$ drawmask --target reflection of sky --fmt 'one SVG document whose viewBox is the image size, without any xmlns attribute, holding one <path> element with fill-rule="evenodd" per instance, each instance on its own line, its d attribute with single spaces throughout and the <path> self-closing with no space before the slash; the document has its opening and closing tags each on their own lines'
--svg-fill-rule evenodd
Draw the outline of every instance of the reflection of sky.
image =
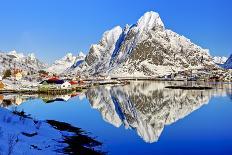
<svg viewBox="0 0 232 155">
<path fill-rule="evenodd" d="M 96 110 L 91 108 L 90 104 L 88 103 L 87 99 L 81 100 L 75 97 L 66 102 L 58 102 L 47 104 L 43 104 L 42 100 L 30 101 L 19 106 L 18 108 L 25 111 L 38 119 L 53 119 L 70 123 L 79 127 L 86 131 L 91 132 L 93 136 L 97 136 L 99 140 L 105 144 L 105 149 L 109 151 L 113 154 L 187 154 L 228 154 L 232 154 L 232 120 L 231 122 L 232 114 L 232 101 L 227 97 L 215 97 L 211 99 L 210 103 L 195 111 L 183 119 L 178 121 L 177 122 L 165 127 L 157 143 L 150 144 L 144 143 L 142 139 L 137 135 L 135 131 L 127 130 L 123 127 L 117 128 L 105 122 L 102 118 L 100 113 Z"/>
</svg>

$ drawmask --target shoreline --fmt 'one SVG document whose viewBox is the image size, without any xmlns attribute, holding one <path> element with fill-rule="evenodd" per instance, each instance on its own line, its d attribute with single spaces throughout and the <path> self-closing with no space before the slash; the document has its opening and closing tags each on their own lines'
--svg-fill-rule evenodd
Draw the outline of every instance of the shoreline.
<svg viewBox="0 0 232 155">
<path fill-rule="evenodd" d="M 214 83 L 228 83 L 230 84 L 232 82 L 222 81 L 194 81 L 186 80 L 188 81 L 182 80 L 171 80 L 154 78 L 150 79 L 151 78 L 124 78 L 118 79 L 114 78 L 110 80 L 95 79 L 97 80 L 87 79 L 83 80 L 85 81 L 89 81 L 90 83 L 81 86 L 77 86 L 71 89 L 51 89 L 43 91 L 38 90 L 34 89 L 35 90 L 31 89 L 20 90 L 6 89 L 0 90 L 0 94 L 26 94 L 30 95 L 35 94 L 44 94 L 57 95 L 68 94 L 74 92 L 81 92 L 86 89 L 93 88 L 96 86 L 111 85 L 125 85 L 130 84 L 131 81 L 155 81 L 178 82 L 182 81 L 183 82 L 195 82 Z M 208 88 L 208 86 L 168 86 L 165 88 L 174 89 L 214 89 L 212 88 Z"/>
</svg>

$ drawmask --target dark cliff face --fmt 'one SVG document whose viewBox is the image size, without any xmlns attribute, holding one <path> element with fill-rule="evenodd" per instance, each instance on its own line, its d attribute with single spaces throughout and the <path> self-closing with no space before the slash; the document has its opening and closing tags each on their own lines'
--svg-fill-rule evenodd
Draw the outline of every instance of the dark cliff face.
<svg viewBox="0 0 232 155">
<path fill-rule="evenodd" d="M 230 56 L 225 63 L 226 64 L 221 65 L 223 68 L 228 69 L 232 69 L 232 53 Z"/>
</svg>

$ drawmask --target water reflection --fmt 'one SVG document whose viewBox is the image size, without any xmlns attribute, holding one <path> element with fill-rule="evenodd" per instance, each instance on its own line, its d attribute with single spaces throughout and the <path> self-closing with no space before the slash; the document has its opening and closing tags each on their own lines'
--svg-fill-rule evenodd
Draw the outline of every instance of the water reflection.
<svg viewBox="0 0 232 155">
<path fill-rule="evenodd" d="M 38 95 L 28 95 L 12 94 L 7 94 L 5 95 L 0 95 L 0 107 L 7 107 L 13 105 L 18 105 L 22 104 L 22 103 L 27 101 L 31 99 L 35 99 L 38 98 Z"/>
<path fill-rule="evenodd" d="M 0 107 L 6 107 L 14 105 L 17 106 L 29 100 L 38 99 L 38 98 L 42 100 L 43 100 L 44 103 L 52 103 L 56 101 L 66 102 L 70 99 L 76 96 L 78 96 L 82 97 L 82 94 L 78 93 L 75 92 L 75 93 L 61 95 L 57 95 L 39 94 L 30 95 L 20 94 L 8 94 L 0 95 Z"/>
<path fill-rule="evenodd" d="M 97 109 L 101 114 L 104 121 L 118 128 L 123 126 L 127 129 L 135 130 L 138 135 L 147 143 L 152 143 L 158 141 L 160 136 L 166 125 L 169 125 L 185 117 L 209 102 L 210 99 L 215 96 L 229 96 L 232 100 L 232 85 L 229 83 L 204 83 L 204 85 L 209 85 L 215 88 L 211 90 L 182 90 L 166 89 L 165 86 L 170 85 L 176 85 L 185 84 L 190 85 L 196 83 L 167 82 L 150 82 L 134 82 L 129 85 L 121 86 L 100 86 L 87 90 L 86 95 L 92 108 Z M 61 103 L 66 103 L 73 97 L 78 96 L 81 100 L 84 95 L 79 93 L 72 93 L 74 94 L 52 96 L 48 95 L 0 95 L 0 105 L 3 107 L 7 107 L 13 104 L 15 105 L 19 105 L 27 100 L 40 98 L 43 102 L 47 104 L 60 102 Z"/>
<path fill-rule="evenodd" d="M 231 94 L 231 84 L 213 84 L 215 83 L 207 84 L 212 86 L 216 89 L 199 91 L 200 90 L 180 90 L 166 89 L 165 86 L 170 85 L 180 84 L 181 83 L 169 82 L 135 82 L 131 84 L 124 86 L 114 86 L 112 87 L 108 86 L 104 86 L 88 90 L 86 95 L 90 103 L 93 108 L 99 110 L 104 120 L 109 123 L 119 128 L 122 124 L 127 129 L 131 129 L 135 130 L 140 137 L 147 143 L 157 142 L 165 126 L 173 123 L 185 117 L 209 102 L 210 98 L 218 95 L 223 96 Z"/>
</svg>

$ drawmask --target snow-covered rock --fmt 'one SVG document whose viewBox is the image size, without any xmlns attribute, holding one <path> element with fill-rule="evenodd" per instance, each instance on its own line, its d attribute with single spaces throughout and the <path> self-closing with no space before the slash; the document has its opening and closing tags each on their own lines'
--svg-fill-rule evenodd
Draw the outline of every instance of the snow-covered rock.
<svg viewBox="0 0 232 155">
<path fill-rule="evenodd" d="M 194 44 L 188 39 L 170 30 L 166 29 L 158 13 L 152 12 L 153 11 L 145 13 L 134 25 L 126 25 L 124 29 L 118 26 L 104 33 L 100 42 L 91 46 L 90 50 L 84 62 L 73 70 L 74 73 L 79 72 L 83 74 L 93 75 L 100 74 L 107 74 L 116 77 L 123 77 L 158 76 L 187 69 L 198 68 L 213 68 L 217 66 L 213 62 L 208 50 L 200 47 Z"/>
<path fill-rule="evenodd" d="M 64 154 L 76 154 L 80 152 L 80 151 L 84 154 L 101 154 L 101 147 L 102 143 L 98 141 L 91 137 L 84 131 L 67 123 L 50 120 L 43 121 L 34 119 L 29 116 L 25 115 L 24 111 L 17 111 L 17 108 L 13 107 L 7 109 L 0 107 L 0 153 L 6 155 L 4 154 L 12 155 L 10 154 L 19 155 L 27 154 L 30 155 L 43 155 L 47 154 L 51 155 Z M 78 139 L 82 139 L 77 144 L 72 142 Z M 15 103 L 21 102 L 16 98 Z M 7 99 L 11 102 L 13 100 Z M 10 104 L 7 101 L 6 104 Z M 12 113 L 10 109 L 14 111 Z M 1 103 L 2 96 L 0 101 Z"/>
<path fill-rule="evenodd" d="M 85 59 L 85 54 L 81 52 L 76 56 L 75 56 L 71 53 L 69 53 L 59 60 L 56 60 L 51 66 L 46 69 L 49 72 L 51 72 L 59 75 L 60 74 L 64 72 L 66 70 L 73 66 L 79 65 L 77 64 L 79 63 Z"/>
<path fill-rule="evenodd" d="M 8 110 L 6 109 L 0 108 L 0 152 L 4 154 L 58 154 L 55 151 L 63 148 L 67 146 L 67 144 L 58 143 L 60 142 L 58 141 L 63 139 L 62 134 L 59 130 L 54 129 L 54 128 L 44 121 L 35 121 L 29 118 L 24 118 L 23 116 L 19 116 L 14 114 Z"/>
<path fill-rule="evenodd" d="M 29 54 L 26 57 L 25 55 L 14 50 L 15 51 L 5 52 L 0 52 L 0 72 L 4 72 L 7 69 L 18 69 L 29 72 L 37 72 L 40 70 L 45 68 L 46 66 L 46 65 L 36 58 L 34 54 L 33 53 Z"/>
<path fill-rule="evenodd" d="M 227 60 L 229 58 L 222 56 L 224 57 L 216 56 L 214 57 L 213 58 L 213 62 L 220 65 L 220 64 L 224 64 Z"/>
</svg>

